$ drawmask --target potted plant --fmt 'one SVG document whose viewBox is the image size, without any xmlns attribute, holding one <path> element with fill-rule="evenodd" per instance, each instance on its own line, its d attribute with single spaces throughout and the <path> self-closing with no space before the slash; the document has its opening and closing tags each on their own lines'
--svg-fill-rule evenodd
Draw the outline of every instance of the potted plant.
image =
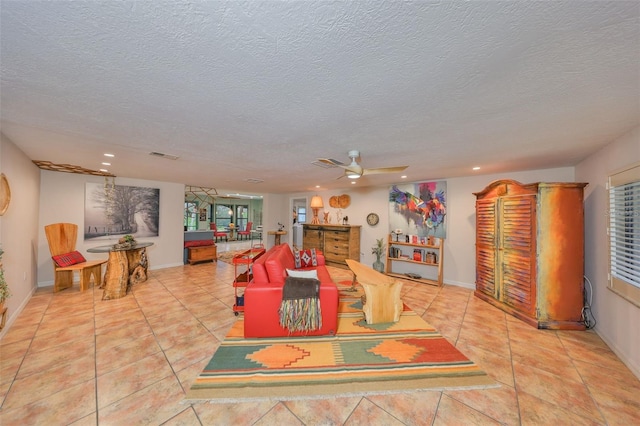
<svg viewBox="0 0 640 426">
<path fill-rule="evenodd" d="M 376 239 L 376 244 L 372 248 L 372 254 L 376 255 L 376 260 L 373 264 L 373 269 L 379 272 L 384 273 L 384 265 L 381 259 L 386 247 L 384 239 Z"/>
<path fill-rule="evenodd" d="M 4 252 L 0 247 L 0 314 L 3 308 L 5 300 L 11 296 L 11 293 L 7 283 L 4 277 L 4 272 L 2 262 L 2 257 Z"/>
</svg>

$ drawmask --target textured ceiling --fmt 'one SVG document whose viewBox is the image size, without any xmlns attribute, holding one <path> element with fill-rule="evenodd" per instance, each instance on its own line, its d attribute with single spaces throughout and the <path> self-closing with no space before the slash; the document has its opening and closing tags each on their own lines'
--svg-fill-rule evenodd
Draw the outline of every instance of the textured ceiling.
<svg viewBox="0 0 640 426">
<path fill-rule="evenodd" d="M 408 180 L 434 179 L 472 174 L 471 166 L 482 166 L 480 174 L 573 165 L 640 123 L 640 1 L 471 2 L 181 1 L 126 2 L 106 1 L 68 2 L 2 1 L 0 8 L 1 66 L 0 107 L 1 131 L 32 159 L 75 165 L 90 169 L 100 169 L 104 151 L 116 154 L 108 171 L 118 176 L 165 181 L 250 192 L 292 192 L 312 190 L 316 184 L 333 190 L 350 186 L 339 168 L 324 169 L 312 164 L 318 157 L 333 158 L 349 163 L 348 150 L 360 150 L 363 167 L 407 166 Z M 356 184 L 361 186 L 386 184 L 399 181 L 399 174 L 363 176 Z M 148 155 L 153 151 L 179 156 L 175 161 Z"/>
</svg>

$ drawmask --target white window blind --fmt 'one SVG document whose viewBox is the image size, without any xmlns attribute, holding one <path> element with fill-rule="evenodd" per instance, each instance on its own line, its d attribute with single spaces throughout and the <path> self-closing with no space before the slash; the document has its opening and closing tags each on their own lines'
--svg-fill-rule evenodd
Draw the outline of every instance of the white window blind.
<svg viewBox="0 0 640 426">
<path fill-rule="evenodd" d="M 640 307 L 640 164 L 637 164 L 609 176 L 609 206 L 610 270 L 610 289 L 636 305 Z"/>
</svg>

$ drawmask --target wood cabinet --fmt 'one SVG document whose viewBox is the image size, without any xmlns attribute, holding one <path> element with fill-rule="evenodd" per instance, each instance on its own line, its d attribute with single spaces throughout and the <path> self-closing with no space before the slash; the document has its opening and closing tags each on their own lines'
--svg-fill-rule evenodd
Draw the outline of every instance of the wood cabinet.
<svg viewBox="0 0 640 426">
<path fill-rule="evenodd" d="M 546 329 L 585 329 L 581 314 L 584 304 L 584 219 L 583 194 L 586 183 L 540 183 L 524 184 L 511 180 L 500 180 L 491 183 L 481 192 L 473 193 L 476 197 L 476 286 L 475 295 L 533 326 Z"/>
<path fill-rule="evenodd" d="M 315 248 L 323 253 L 327 265 L 331 266 L 335 266 L 347 269 L 346 259 L 360 260 L 360 236 L 361 226 L 357 225 L 321 225 L 303 224 L 303 249 Z"/>
<path fill-rule="evenodd" d="M 435 239 L 437 242 L 430 244 L 417 244 L 394 240 L 392 235 L 389 235 L 386 269 L 387 276 L 388 275 L 433 285 L 442 286 L 443 282 L 443 253 L 444 239 Z M 431 274 L 431 277 L 427 277 L 426 274 Z M 400 265 L 406 266 L 404 269 Z"/>
<path fill-rule="evenodd" d="M 214 244 L 209 246 L 202 246 L 188 247 L 188 263 L 191 264 L 207 261 L 212 261 L 217 260 L 217 248 Z"/>
</svg>

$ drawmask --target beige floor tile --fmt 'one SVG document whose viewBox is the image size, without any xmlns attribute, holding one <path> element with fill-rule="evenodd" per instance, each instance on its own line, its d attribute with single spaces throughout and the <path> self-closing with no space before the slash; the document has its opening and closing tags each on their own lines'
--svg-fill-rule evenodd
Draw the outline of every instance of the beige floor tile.
<svg viewBox="0 0 640 426">
<path fill-rule="evenodd" d="M 537 368 L 574 381 L 581 381 L 581 377 L 572 360 L 564 351 L 552 351 L 544 347 L 533 346 L 529 343 L 524 342 L 517 340 L 511 340 L 511 344 L 512 360 L 521 364 Z"/>
<path fill-rule="evenodd" d="M 313 399 L 289 401 L 283 403 L 292 413 L 306 425 L 338 425 L 343 424 L 363 398 L 357 397 L 340 397 L 342 398 L 320 399 Z"/>
<path fill-rule="evenodd" d="M 380 395 L 374 395 L 368 396 L 365 398 L 405 424 L 431 424 L 435 416 L 441 396 L 441 392 L 437 391 L 423 391 L 400 394 Z"/>
<path fill-rule="evenodd" d="M 95 388 L 95 380 L 90 380 L 59 392 L 30 404 L 13 409 L 3 410 L 0 411 L 0 424 L 5 425 L 58 425 L 71 424 L 88 416 L 96 411 Z"/>
<path fill-rule="evenodd" d="M 517 394 L 520 408 L 521 424 L 529 426 L 548 425 L 602 425 L 606 424 L 601 420 L 599 421 L 589 416 L 582 416 L 567 409 L 541 399 L 527 393 L 522 391 Z"/>
<path fill-rule="evenodd" d="M 602 413 L 605 417 L 609 425 L 617 425 L 624 426 L 638 424 L 640 417 L 640 395 L 638 391 L 640 387 L 636 387 L 634 390 L 630 390 L 631 396 L 622 398 L 617 395 L 602 391 L 596 388 L 591 390 L 594 399 L 597 403 Z"/>
<path fill-rule="evenodd" d="M 121 345 L 102 350 L 96 351 L 96 373 L 98 377 L 103 375 L 111 371 L 116 370 L 145 358 L 161 351 L 161 349 L 152 333 L 136 339 L 125 343 Z"/>
<path fill-rule="evenodd" d="M 433 423 L 434 426 L 447 425 L 499 425 L 499 422 L 464 404 L 448 396 L 443 394 L 439 404 L 437 413 Z"/>
<path fill-rule="evenodd" d="M 175 371 L 180 371 L 195 363 L 204 359 L 210 360 L 220 343 L 217 338 L 208 333 L 195 337 L 187 337 L 177 342 L 171 347 L 163 351 L 166 357 Z"/>
<path fill-rule="evenodd" d="M 514 381 L 512 363 L 510 357 L 505 357 L 492 351 L 472 345 L 465 341 L 459 341 L 456 345 L 457 349 L 470 359 L 474 361 L 479 367 L 497 381 L 511 387 L 515 385 Z"/>
<path fill-rule="evenodd" d="M 12 386 L 8 393 L 4 403 L 3 408 L 8 410 L 31 404 L 37 401 L 47 398 L 52 395 L 85 382 L 92 381 L 95 377 L 95 361 L 92 355 L 82 357 L 78 357 L 72 362 L 53 366 L 45 370 L 39 371 L 37 373 L 24 376 L 14 381 Z"/>
<path fill-rule="evenodd" d="M 30 349 L 31 352 L 37 352 L 53 348 L 53 347 L 61 345 L 67 345 L 76 340 L 81 339 L 85 336 L 95 334 L 95 329 L 93 321 L 73 326 L 69 326 L 49 333 L 37 333 L 32 342 Z"/>
<path fill-rule="evenodd" d="M 374 425 L 397 426 L 403 426 L 403 423 L 383 409 L 379 407 L 364 397 L 344 424 L 346 426 L 369 426 Z"/>
<path fill-rule="evenodd" d="M 518 425 L 520 420 L 518 412 L 518 401 L 516 392 L 514 388 L 509 386 L 504 385 L 500 387 L 480 390 L 443 391 L 444 394 L 489 417 L 504 425 Z"/>
<path fill-rule="evenodd" d="M 203 425 L 235 425 L 233 426 L 254 425 L 260 419 L 273 409 L 279 403 L 276 401 L 262 401 L 260 402 L 245 402 L 222 404 L 196 403 L 193 407 Z"/>
<path fill-rule="evenodd" d="M 95 359 L 95 337 L 89 334 L 60 347 L 56 346 L 39 352 L 28 352 L 18 372 L 17 379 L 23 378 L 32 374 L 40 373 L 46 370 L 62 365 L 66 365 L 75 362 L 79 359 L 86 357 L 90 357 Z"/>
<path fill-rule="evenodd" d="M 184 410 L 172 418 L 163 423 L 162 422 L 162 426 L 183 426 L 200 425 L 200 422 L 195 412 L 192 407 L 189 407 Z"/>
<path fill-rule="evenodd" d="M 184 392 L 174 374 L 158 382 L 155 382 L 141 390 L 100 410 L 98 419 L 100 424 L 111 425 L 160 424 L 174 417 L 186 408 L 181 403 L 184 397 Z"/>
<path fill-rule="evenodd" d="M 600 421 L 604 421 L 596 405 L 591 398 L 588 388 L 584 383 L 575 381 L 532 367 L 514 362 L 514 372 L 516 384 L 516 389 L 520 392 L 524 392 L 562 408 L 583 417 L 589 417 Z"/>
<path fill-rule="evenodd" d="M 168 377 L 174 377 L 173 372 L 163 353 L 159 352 L 116 370 L 111 371 L 97 378 L 98 409 L 102 409 L 115 402 L 127 397 Z"/>
</svg>

